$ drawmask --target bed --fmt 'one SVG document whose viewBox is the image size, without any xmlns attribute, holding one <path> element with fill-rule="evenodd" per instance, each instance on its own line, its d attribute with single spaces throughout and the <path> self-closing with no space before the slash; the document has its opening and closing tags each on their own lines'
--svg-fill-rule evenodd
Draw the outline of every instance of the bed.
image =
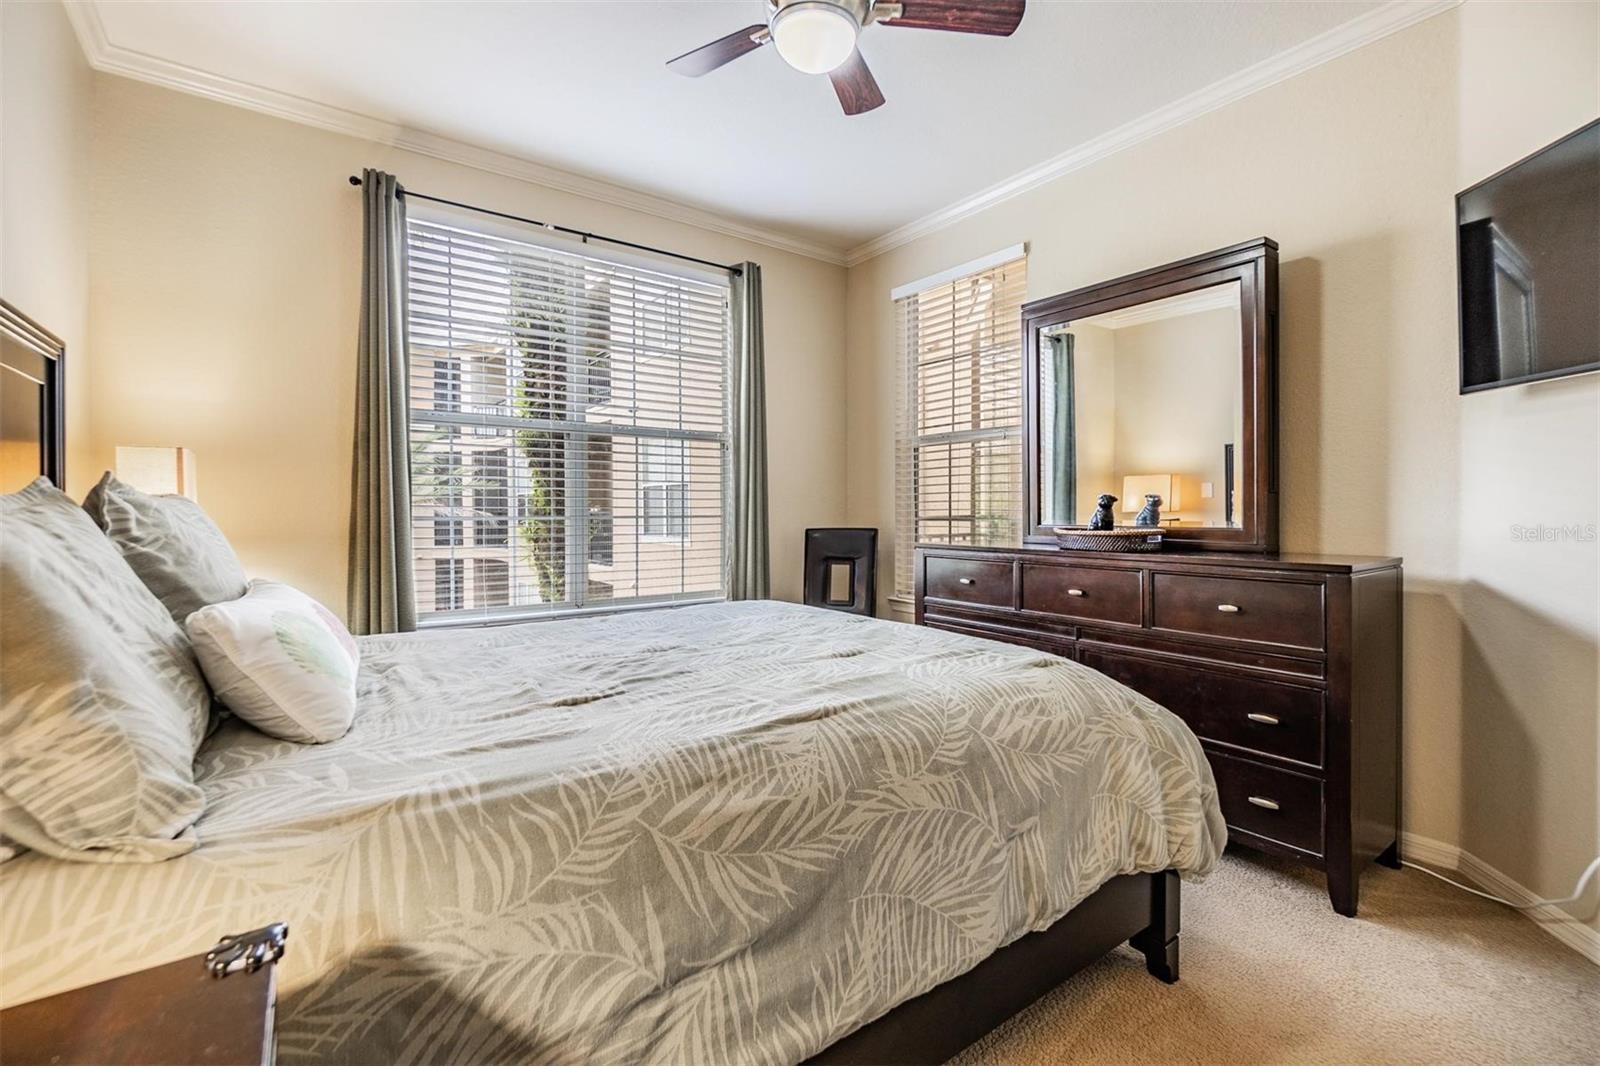
<svg viewBox="0 0 1600 1066">
<path fill-rule="evenodd" d="M 1095 671 L 1055 656 L 958 635 L 788 604 L 753 601 L 515 626 L 363 638 L 359 715 L 343 740 L 312 747 L 275 740 L 231 720 L 206 742 L 195 768 L 207 800 L 194 853 L 151 865 L 80 865 L 28 853 L 0 867 L 0 1002 L 12 1004 L 205 949 L 221 934 L 284 919 L 292 931 L 280 972 L 279 1053 L 284 1062 L 795 1062 L 810 1059 L 939 1059 L 1118 942 L 1134 938 L 1158 974 L 1176 977 L 1177 879 L 1210 872 L 1226 839 L 1210 772 L 1195 737 L 1172 714 Z"/>
</svg>

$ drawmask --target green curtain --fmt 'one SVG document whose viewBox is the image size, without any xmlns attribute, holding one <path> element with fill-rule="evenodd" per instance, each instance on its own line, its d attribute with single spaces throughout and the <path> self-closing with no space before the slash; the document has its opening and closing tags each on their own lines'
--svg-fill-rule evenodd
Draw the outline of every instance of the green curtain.
<svg viewBox="0 0 1600 1066">
<path fill-rule="evenodd" d="M 1055 390 L 1054 418 L 1051 430 L 1053 436 L 1051 453 L 1054 460 L 1053 469 L 1045 472 L 1052 506 L 1048 509 L 1057 523 L 1067 525 L 1076 524 L 1075 427 L 1074 337 L 1071 333 L 1051 336 L 1052 384 Z"/>
<path fill-rule="evenodd" d="M 348 584 L 349 627 L 357 634 L 405 632 L 417 627 L 412 562 L 409 450 L 407 418 L 407 235 L 403 190 L 392 175 L 366 168 L 363 173 L 363 266 Z"/>
<path fill-rule="evenodd" d="M 759 265 L 746 261 L 731 281 L 732 368 L 731 381 L 731 499 L 728 546 L 728 597 L 733 600 L 764 599 L 770 595 L 770 578 L 767 488 L 767 455 L 761 274 Z"/>
</svg>

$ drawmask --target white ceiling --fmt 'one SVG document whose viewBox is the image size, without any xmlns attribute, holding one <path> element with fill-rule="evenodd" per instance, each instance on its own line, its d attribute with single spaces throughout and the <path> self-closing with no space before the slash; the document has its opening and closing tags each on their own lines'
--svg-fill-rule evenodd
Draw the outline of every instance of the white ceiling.
<svg viewBox="0 0 1600 1066">
<path fill-rule="evenodd" d="M 860 45 L 889 103 L 863 116 L 844 117 L 826 78 L 802 76 L 765 48 L 697 80 L 667 71 L 665 60 L 764 17 L 764 0 L 550 0 L 527 3 L 158 2 L 93 4 L 109 49 L 333 106 L 710 210 L 743 224 L 775 230 L 842 253 L 1370 13 L 1375 0 L 1264 2 L 1077 2 L 1033 0 L 1016 35 L 1005 39 L 877 26 L 865 31 Z"/>
</svg>

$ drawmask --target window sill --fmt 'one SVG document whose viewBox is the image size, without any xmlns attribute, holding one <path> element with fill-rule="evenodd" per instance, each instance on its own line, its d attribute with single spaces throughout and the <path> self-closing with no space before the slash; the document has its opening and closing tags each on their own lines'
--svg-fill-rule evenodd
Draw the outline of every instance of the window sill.
<svg viewBox="0 0 1600 1066">
<path fill-rule="evenodd" d="M 453 612 L 447 616 L 426 616 L 418 620 L 418 631 L 485 627 L 567 619 L 595 617 L 687 606 L 726 602 L 726 596 L 707 596 L 698 598 L 664 599 L 591 607 L 540 610 L 482 609 L 483 613 Z"/>
<path fill-rule="evenodd" d="M 897 620 L 907 622 L 913 622 L 915 617 L 915 604 L 913 599 L 896 595 L 887 596 L 886 601 L 889 607 L 891 615 Z"/>
</svg>

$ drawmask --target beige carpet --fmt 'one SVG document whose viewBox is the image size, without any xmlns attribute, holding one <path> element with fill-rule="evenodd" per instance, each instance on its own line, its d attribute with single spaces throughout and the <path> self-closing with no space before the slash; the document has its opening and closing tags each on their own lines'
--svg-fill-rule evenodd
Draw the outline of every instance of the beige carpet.
<svg viewBox="0 0 1600 1066">
<path fill-rule="evenodd" d="M 1181 982 L 1169 988 L 1145 974 L 1142 957 L 1124 947 L 1051 993 L 954 1060 L 960 1066 L 1062 1063 L 1323 1063 L 1374 1065 L 1392 1063 L 1600 1063 L 1600 969 L 1512 911 L 1458 891 L 1414 870 L 1371 868 L 1362 877 L 1361 917 L 1347 920 L 1331 911 L 1319 873 L 1235 848 L 1204 885 L 1184 884 Z"/>
</svg>

